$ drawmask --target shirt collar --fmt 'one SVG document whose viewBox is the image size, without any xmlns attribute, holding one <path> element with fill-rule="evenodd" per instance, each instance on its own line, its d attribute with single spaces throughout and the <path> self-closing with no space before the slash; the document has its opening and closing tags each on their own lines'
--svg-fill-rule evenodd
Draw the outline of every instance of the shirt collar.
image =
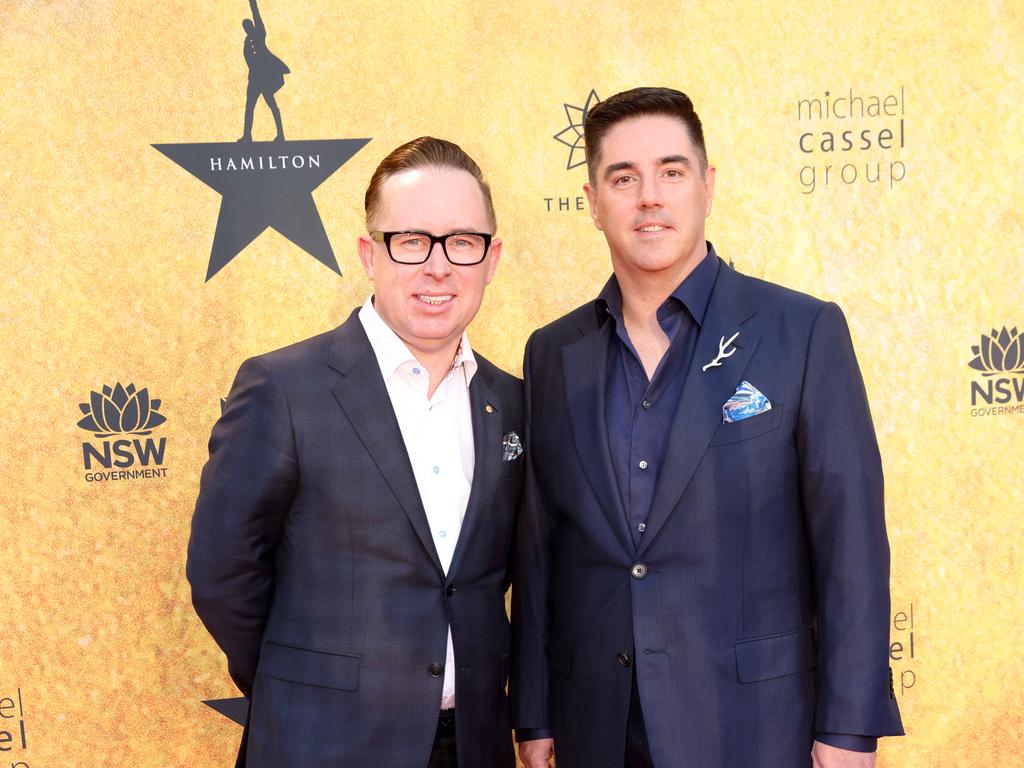
<svg viewBox="0 0 1024 768">
<path fill-rule="evenodd" d="M 698 326 L 702 326 L 719 269 L 719 260 L 711 243 L 706 241 L 707 254 L 696 267 L 675 289 L 658 309 L 658 318 L 661 322 L 677 305 L 685 307 Z M 596 300 L 601 321 L 604 316 L 611 315 L 621 324 L 623 314 L 621 289 L 614 273 L 609 279 Z"/>
<path fill-rule="evenodd" d="M 403 341 L 375 310 L 371 295 L 361 308 L 358 315 L 375 355 L 383 377 L 386 382 L 404 365 L 411 362 L 423 367 Z M 464 331 L 450 371 L 462 370 L 467 388 L 478 368 L 478 364 L 476 360 L 467 335 Z"/>
</svg>

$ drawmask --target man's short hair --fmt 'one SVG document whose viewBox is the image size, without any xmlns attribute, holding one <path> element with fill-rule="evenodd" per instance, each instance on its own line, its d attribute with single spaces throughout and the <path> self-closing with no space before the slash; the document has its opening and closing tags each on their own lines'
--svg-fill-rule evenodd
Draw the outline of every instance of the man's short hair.
<svg viewBox="0 0 1024 768">
<path fill-rule="evenodd" d="M 371 223 L 378 214 L 381 206 L 380 191 L 383 184 L 390 177 L 401 172 L 417 168 L 429 167 L 467 171 L 477 181 L 483 196 L 492 233 L 496 230 L 496 218 L 490 190 L 477 163 L 459 146 L 446 140 L 425 136 L 420 137 L 400 146 L 387 155 L 374 171 L 366 191 L 364 200 L 367 228 L 372 229 Z"/>
<path fill-rule="evenodd" d="M 601 143 L 605 135 L 618 123 L 629 119 L 650 115 L 663 115 L 677 118 L 685 126 L 698 153 L 702 176 L 708 167 L 707 156 L 701 122 L 690 99 L 686 94 L 674 89 L 661 87 L 640 87 L 616 94 L 592 107 L 589 111 L 584 123 L 584 138 L 590 183 L 595 183 L 601 156 Z"/>
</svg>

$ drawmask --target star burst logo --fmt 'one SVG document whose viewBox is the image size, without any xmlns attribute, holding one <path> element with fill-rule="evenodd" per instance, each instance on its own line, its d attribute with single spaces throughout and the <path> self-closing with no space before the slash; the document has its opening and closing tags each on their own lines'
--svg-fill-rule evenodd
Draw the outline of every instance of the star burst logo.
<svg viewBox="0 0 1024 768">
<path fill-rule="evenodd" d="M 586 151 L 584 137 L 583 126 L 591 108 L 601 101 L 596 92 L 593 88 L 582 107 L 575 106 L 567 103 L 563 104 L 568 126 L 552 137 L 557 141 L 568 147 L 569 151 L 566 170 L 571 170 L 586 163 Z"/>
</svg>

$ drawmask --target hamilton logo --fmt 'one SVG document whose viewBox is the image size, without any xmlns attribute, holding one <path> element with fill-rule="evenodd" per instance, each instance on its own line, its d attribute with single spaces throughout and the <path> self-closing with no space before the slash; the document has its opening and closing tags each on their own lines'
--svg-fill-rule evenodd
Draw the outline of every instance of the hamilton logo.
<svg viewBox="0 0 1024 768">
<path fill-rule="evenodd" d="M 989 377 L 1001 373 L 1024 374 L 1024 351 L 1021 338 L 1016 327 L 1009 330 L 1005 326 L 999 331 L 993 329 L 990 334 L 981 336 L 981 344 L 970 347 L 975 356 L 969 363 L 970 367 L 981 372 L 984 376 Z"/>
<path fill-rule="evenodd" d="M 78 405 L 84 417 L 77 423 L 78 427 L 91 433 L 102 442 L 88 441 L 82 443 L 85 478 L 87 482 L 166 477 L 167 469 L 163 464 L 168 438 L 162 437 L 158 440 L 148 437 L 155 428 L 165 423 L 167 419 L 160 411 L 161 400 L 151 398 L 147 388 L 137 389 L 133 383 L 126 387 L 119 383 L 90 392 L 89 401 Z"/>
<path fill-rule="evenodd" d="M 586 152 L 583 129 L 586 118 L 591 108 L 601 100 L 593 88 L 582 107 L 575 106 L 567 103 L 563 104 L 568 125 L 552 137 L 569 148 L 566 170 L 570 170 L 586 164 Z"/>
<path fill-rule="evenodd" d="M 233 142 L 154 144 L 154 148 L 222 195 L 206 278 L 207 282 L 269 227 L 273 229 L 338 274 L 340 270 L 312 195 L 319 186 L 362 148 L 371 139 L 286 140 L 282 113 L 276 94 L 285 86 L 285 76 L 291 73 L 289 66 L 268 48 L 266 27 L 255 0 L 248 0 L 252 17 L 242 20 L 245 33 L 243 56 L 248 69 L 242 137 Z M 262 99 L 271 115 L 276 129 L 273 141 L 253 140 L 253 124 L 258 102 Z"/>
<path fill-rule="evenodd" d="M 971 416 L 984 416 L 1017 413 L 1024 413 L 1024 368 L 1024 343 L 1016 326 L 1008 330 L 1005 326 L 1000 330 L 992 329 L 990 333 L 982 335 L 980 343 L 971 347 L 974 357 L 968 362 L 969 367 L 981 373 L 982 381 L 971 381 Z"/>
</svg>

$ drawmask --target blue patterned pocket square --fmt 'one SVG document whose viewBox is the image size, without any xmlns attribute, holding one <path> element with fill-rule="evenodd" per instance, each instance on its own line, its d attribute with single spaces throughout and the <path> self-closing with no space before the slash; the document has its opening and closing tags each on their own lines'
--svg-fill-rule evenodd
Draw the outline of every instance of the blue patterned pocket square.
<svg viewBox="0 0 1024 768">
<path fill-rule="evenodd" d="M 740 421 L 762 413 L 771 410 L 771 402 L 755 386 L 744 380 L 738 387 L 735 392 L 725 404 L 722 409 L 723 415 L 723 423 L 731 423 Z"/>
</svg>

